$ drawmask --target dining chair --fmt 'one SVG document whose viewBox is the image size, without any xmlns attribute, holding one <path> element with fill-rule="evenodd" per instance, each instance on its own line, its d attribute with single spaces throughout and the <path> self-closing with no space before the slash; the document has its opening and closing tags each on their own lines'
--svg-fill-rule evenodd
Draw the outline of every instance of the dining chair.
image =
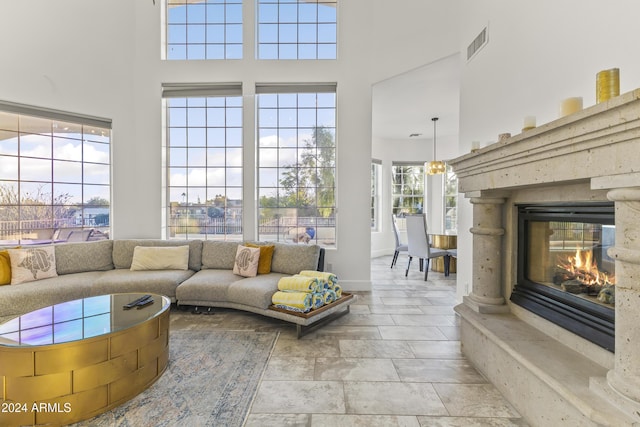
<svg viewBox="0 0 640 427">
<path fill-rule="evenodd" d="M 392 216 L 392 223 L 395 239 L 395 249 L 394 254 L 392 260 L 391 267 L 392 269 L 395 265 L 400 252 L 406 252 L 408 249 L 408 245 L 405 243 L 401 243 L 400 236 L 397 223 L 397 217 L 394 213 Z"/>
<path fill-rule="evenodd" d="M 426 216 L 423 214 L 406 215 L 406 223 L 408 242 L 408 265 L 404 276 L 407 277 L 413 256 L 419 258 L 422 265 L 424 259 L 426 262 L 424 268 L 425 275 L 424 280 L 426 281 L 428 277 L 429 263 L 430 259 L 444 257 L 444 272 L 445 276 L 449 276 L 450 256 L 448 251 L 443 249 L 431 248 L 427 231 Z"/>
</svg>

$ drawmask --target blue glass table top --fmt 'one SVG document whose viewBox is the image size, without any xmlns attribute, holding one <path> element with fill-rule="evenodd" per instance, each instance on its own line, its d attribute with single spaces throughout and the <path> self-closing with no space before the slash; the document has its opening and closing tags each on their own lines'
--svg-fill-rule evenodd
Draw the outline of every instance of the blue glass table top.
<svg viewBox="0 0 640 427">
<path fill-rule="evenodd" d="M 14 347 L 47 345 L 71 342 L 111 333 L 126 329 L 155 317 L 171 307 L 169 298 L 158 295 L 152 295 L 153 303 L 140 308 L 125 310 L 123 306 L 145 295 L 141 293 L 124 293 L 97 296 L 84 298 L 57 304 L 33 311 L 8 321 L 0 325 L 0 346 L 10 346 Z"/>
</svg>

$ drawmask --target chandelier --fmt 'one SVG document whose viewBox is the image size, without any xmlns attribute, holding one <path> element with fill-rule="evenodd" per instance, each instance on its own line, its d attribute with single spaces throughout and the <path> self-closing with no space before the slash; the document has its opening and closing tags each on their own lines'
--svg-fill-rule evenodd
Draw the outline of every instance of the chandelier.
<svg viewBox="0 0 640 427">
<path fill-rule="evenodd" d="M 433 149 L 433 160 L 427 163 L 426 168 L 427 166 L 427 171 L 429 175 L 444 174 L 446 166 L 445 162 L 437 160 L 436 151 L 436 123 L 439 117 L 433 117 L 432 119 L 434 126 Z"/>
</svg>

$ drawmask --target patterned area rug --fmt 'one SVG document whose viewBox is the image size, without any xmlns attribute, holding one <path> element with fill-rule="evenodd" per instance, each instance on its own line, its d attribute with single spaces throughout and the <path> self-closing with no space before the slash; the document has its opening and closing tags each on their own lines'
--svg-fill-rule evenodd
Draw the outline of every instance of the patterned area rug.
<svg viewBox="0 0 640 427">
<path fill-rule="evenodd" d="M 138 396 L 118 407 L 99 416 L 73 425 L 79 427 L 133 426 L 137 427 L 178 426 L 223 426 L 228 427 L 241 426 L 247 414 L 261 377 L 279 334 L 248 331 L 207 331 L 171 330 L 170 335 L 170 360 L 167 369 L 157 382 Z"/>
</svg>

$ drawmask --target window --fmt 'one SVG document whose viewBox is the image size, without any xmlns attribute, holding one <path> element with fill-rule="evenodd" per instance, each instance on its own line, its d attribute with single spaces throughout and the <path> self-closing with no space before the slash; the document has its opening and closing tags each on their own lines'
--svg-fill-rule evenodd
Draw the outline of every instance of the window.
<svg viewBox="0 0 640 427">
<path fill-rule="evenodd" d="M 167 24 L 166 33 L 167 46 L 166 58 L 170 60 L 236 59 L 241 59 L 243 46 L 242 27 L 242 0 L 204 0 L 200 1 L 184 0 L 167 0 L 166 19 Z"/>
<path fill-rule="evenodd" d="M 457 206 L 458 188 L 457 190 L 458 183 L 457 176 L 451 167 L 447 163 L 444 179 L 444 217 L 445 225 L 444 229 L 446 234 L 457 234 Z"/>
<path fill-rule="evenodd" d="M 423 213 L 425 202 L 425 183 L 424 164 L 398 163 L 392 164 L 392 213 L 400 218 L 407 214 Z M 400 228 L 404 221 L 398 223 Z"/>
<path fill-rule="evenodd" d="M 163 85 L 163 95 L 166 99 L 166 155 L 168 216 L 167 220 L 168 238 L 218 240 L 241 240 L 243 211 L 242 100 L 240 85 L 216 86 L 196 88 L 177 85 Z M 185 96 L 201 92 L 202 96 Z"/>
<path fill-rule="evenodd" d="M 258 59 L 337 59 L 337 0 L 323 0 L 315 1 L 297 0 L 258 0 Z"/>
<path fill-rule="evenodd" d="M 33 244 L 49 242 L 91 240 L 108 238 L 110 219 L 110 134 L 111 122 L 108 120 L 9 103 L 0 102 L 0 244 Z"/>
<path fill-rule="evenodd" d="M 381 191 L 380 181 L 381 177 L 381 170 L 382 166 L 380 160 L 373 160 L 371 166 L 371 231 L 380 231 L 379 226 L 380 201 Z"/>
<path fill-rule="evenodd" d="M 304 243 L 312 242 L 328 247 L 336 246 L 335 216 L 336 210 L 335 188 L 336 146 L 336 102 L 335 85 L 313 85 L 308 87 L 300 86 L 256 86 L 258 117 L 258 191 L 259 225 L 258 234 L 260 239 Z"/>
</svg>

